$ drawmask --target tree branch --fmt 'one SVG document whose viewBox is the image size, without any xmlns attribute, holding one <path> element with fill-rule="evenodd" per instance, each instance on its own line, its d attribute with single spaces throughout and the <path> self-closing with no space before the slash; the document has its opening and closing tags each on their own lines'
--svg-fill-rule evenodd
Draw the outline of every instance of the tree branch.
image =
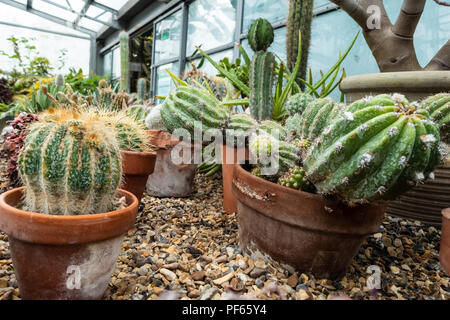
<svg viewBox="0 0 450 320">
<path fill-rule="evenodd" d="M 395 24 L 392 29 L 393 33 L 399 36 L 407 38 L 412 38 L 414 34 L 415 30 L 423 12 L 426 0 L 404 0 L 402 6 L 400 13 Z"/>
<path fill-rule="evenodd" d="M 447 3 L 443 1 L 438 0 L 434 0 L 438 5 L 449 6 L 450 6 L 450 3 Z"/>
<path fill-rule="evenodd" d="M 450 70 L 450 40 L 448 40 L 446 44 L 442 47 L 432 59 L 428 65 L 426 66 L 424 70 L 428 71 L 441 70 Z"/>
<path fill-rule="evenodd" d="M 363 30 L 367 30 L 367 20 L 369 16 L 356 0 L 332 0 L 330 1 L 334 3 L 337 5 L 349 14 L 349 16 L 359 24 Z"/>
</svg>

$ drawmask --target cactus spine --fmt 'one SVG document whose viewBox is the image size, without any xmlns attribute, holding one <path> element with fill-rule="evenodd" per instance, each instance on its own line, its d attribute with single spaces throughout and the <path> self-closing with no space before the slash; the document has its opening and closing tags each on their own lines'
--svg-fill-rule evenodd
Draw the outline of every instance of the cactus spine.
<svg viewBox="0 0 450 320">
<path fill-rule="evenodd" d="M 311 32 L 311 26 L 313 14 L 314 0 L 289 0 L 289 9 L 288 14 L 286 43 L 287 55 L 287 66 L 292 73 L 296 62 L 299 43 L 298 44 L 299 36 L 299 32 L 301 35 L 301 62 L 297 78 L 305 79 L 306 74 L 308 57 Z M 305 86 L 298 80 L 299 85 L 303 88 Z"/>
<path fill-rule="evenodd" d="M 321 135 L 310 149 L 306 160 L 304 164 L 307 171 L 307 177 L 317 188 L 319 192 L 334 194 L 349 203 L 357 203 L 370 201 L 394 199 L 399 193 L 406 191 L 410 187 L 424 180 L 440 162 L 439 145 L 439 129 L 423 114 L 417 113 L 415 107 L 407 103 L 403 96 L 395 94 L 392 96 L 384 95 L 358 101 L 349 106 Z"/>
<path fill-rule="evenodd" d="M 137 88 L 138 100 L 140 101 L 144 101 L 147 95 L 147 80 L 144 78 L 139 78 L 137 81 Z"/>
<path fill-rule="evenodd" d="M 273 54 L 265 51 L 273 41 L 273 29 L 270 23 L 264 19 L 258 19 L 251 24 L 249 35 L 249 44 L 255 51 L 250 65 L 249 78 L 250 89 L 249 104 L 250 112 L 253 118 L 258 121 L 269 120 L 272 118 L 273 108 L 273 87 L 275 76 L 275 58 Z"/>
<path fill-rule="evenodd" d="M 128 92 L 129 90 L 129 37 L 127 32 L 123 31 L 122 31 L 119 36 L 120 46 L 121 68 L 120 81 L 120 90 Z"/>
<path fill-rule="evenodd" d="M 106 212 L 112 209 L 113 201 L 121 176 L 121 161 L 118 145 L 112 130 L 96 119 L 85 118 L 73 111 L 64 109 L 58 110 L 43 120 L 32 124 L 24 146 L 20 153 L 18 164 L 20 176 L 25 186 L 25 202 L 27 210 L 40 213 L 60 215 L 67 215 L 90 214 Z"/>
</svg>

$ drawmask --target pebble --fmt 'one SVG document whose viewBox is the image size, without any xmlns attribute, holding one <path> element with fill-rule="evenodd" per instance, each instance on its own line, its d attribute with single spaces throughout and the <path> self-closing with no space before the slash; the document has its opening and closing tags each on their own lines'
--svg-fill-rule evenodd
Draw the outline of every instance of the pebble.
<svg viewBox="0 0 450 320">
<path fill-rule="evenodd" d="M 266 273 L 267 272 L 263 269 L 261 268 L 257 268 L 257 267 L 253 269 L 249 274 L 252 278 L 257 278 L 262 275 Z"/>
<path fill-rule="evenodd" d="M 196 281 L 199 281 L 203 279 L 206 275 L 204 271 L 197 271 L 192 274 L 192 279 Z"/>
<path fill-rule="evenodd" d="M 208 300 L 212 298 L 215 293 L 216 293 L 218 289 L 214 287 L 212 287 L 207 289 L 203 292 L 202 292 L 199 299 L 202 300 Z"/>
<path fill-rule="evenodd" d="M 165 276 L 169 281 L 173 281 L 173 280 L 177 279 L 177 277 L 175 273 L 170 270 L 169 270 L 165 268 L 161 268 L 159 272 Z"/>
</svg>

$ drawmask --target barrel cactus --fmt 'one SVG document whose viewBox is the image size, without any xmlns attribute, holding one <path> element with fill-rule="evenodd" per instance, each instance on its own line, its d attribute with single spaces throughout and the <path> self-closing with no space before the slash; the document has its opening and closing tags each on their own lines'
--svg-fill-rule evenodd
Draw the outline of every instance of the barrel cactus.
<svg viewBox="0 0 450 320">
<path fill-rule="evenodd" d="M 312 102 L 314 99 L 310 94 L 301 92 L 303 93 L 298 93 L 294 95 L 293 95 L 287 100 L 285 108 L 289 115 L 293 116 L 297 114 L 302 114 L 305 109 L 307 108 L 308 104 Z"/>
<path fill-rule="evenodd" d="M 136 121 L 144 123 L 145 119 L 145 115 L 146 111 L 144 106 L 142 105 L 133 105 L 125 109 L 125 114 L 130 117 L 136 120 Z"/>
<path fill-rule="evenodd" d="M 147 128 L 147 129 L 154 130 L 166 130 L 166 129 L 162 120 L 161 114 L 161 110 L 162 106 L 161 104 L 152 108 L 145 118 L 145 124 Z"/>
<path fill-rule="evenodd" d="M 445 142 L 450 143 L 450 93 L 441 93 L 430 97 L 422 101 L 421 108 L 427 110 L 430 115 L 431 120 L 435 122 L 440 128 L 442 138 Z"/>
<path fill-rule="evenodd" d="M 25 186 L 25 205 L 27 210 L 44 214 L 65 215 L 91 214 L 106 212 L 112 210 L 116 190 L 121 180 L 121 162 L 118 144 L 113 131 L 96 118 L 86 118 L 72 110 L 61 109 L 53 111 L 42 120 L 34 123 L 30 127 L 30 132 L 20 153 L 18 162 L 19 174 Z"/>
<path fill-rule="evenodd" d="M 274 31 L 272 25 L 266 19 L 260 18 L 254 21 L 251 25 L 248 32 L 248 39 L 250 47 L 256 52 L 261 51 L 265 51 L 269 48 L 272 43 L 274 39 Z"/>
<path fill-rule="evenodd" d="M 162 120 L 164 125 L 170 133 L 179 128 L 183 128 L 189 131 L 192 137 L 194 136 L 195 122 L 201 123 L 203 132 L 209 129 L 217 129 L 222 130 L 226 128 L 228 120 L 228 110 L 213 96 L 206 89 L 195 86 L 188 85 L 186 86 L 179 86 L 169 94 L 162 104 L 161 113 Z"/>
<path fill-rule="evenodd" d="M 438 127 L 413 105 L 408 103 L 402 95 L 394 94 L 365 98 L 353 103 L 330 124 L 310 148 L 304 164 L 307 173 L 307 177 L 317 188 L 320 193 L 333 194 L 350 204 L 382 200 L 391 200 L 414 185 L 422 182 L 428 177 L 433 177 L 433 170 L 440 163 L 439 142 L 440 136 Z"/>
</svg>

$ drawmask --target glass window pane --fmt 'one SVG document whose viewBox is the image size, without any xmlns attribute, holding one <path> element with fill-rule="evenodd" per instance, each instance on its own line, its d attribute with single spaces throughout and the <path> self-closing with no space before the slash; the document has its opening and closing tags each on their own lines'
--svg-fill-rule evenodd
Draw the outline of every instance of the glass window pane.
<svg viewBox="0 0 450 320">
<path fill-rule="evenodd" d="M 243 28 L 243 32 L 247 32 L 250 26 L 253 21 L 258 18 L 264 18 L 272 23 L 276 22 L 281 21 L 287 18 L 288 8 L 288 0 L 280 0 L 276 1 L 268 0 L 244 0 L 244 13 Z"/>
<path fill-rule="evenodd" d="M 174 74 L 178 74 L 179 72 L 179 63 L 177 62 L 173 62 L 175 63 L 171 63 L 158 67 L 156 70 L 156 86 L 155 95 L 166 96 L 171 92 L 171 90 L 175 88 L 175 86 L 170 76 L 166 70 L 167 69 L 168 69 Z"/>
<path fill-rule="evenodd" d="M 112 54 L 113 54 L 112 74 L 112 78 L 115 79 L 120 77 L 120 48 L 115 48 L 117 49 L 114 49 Z"/>
<path fill-rule="evenodd" d="M 206 74 L 210 76 L 217 76 L 218 72 L 210 63 L 209 61 L 205 59 L 203 64 L 199 70 Z M 210 56 L 213 60 L 213 61 L 217 62 L 226 57 L 228 57 L 231 62 L 233 55 L 233 50 L 231 49 L 229 50 L 228 50 L 211 55 Z M 186 66 L 185 70 L 187 71 L 192 70 L 192 63 L 188 61 L 187 63 L 186 61 Z M 191 61 L 196 65 L 198 65 L 201 59 L 201 58 Z"/>
<path fill-rule="evenodd" d="M 328 0 L 315 0 L 314 2 L 314 6 L 315 8 L 325 5 L 330 4 L 330 1 Z"/>
<path fill-rule="evenodd" d="M 287 28 L 284 27 L 277 29 L 274 32 L 274 41 L 268 50 L 271 51 L 277 55 L 282 61 L 286 62 L 286 29 Z M 254 52 L 250 47 L 247 39 L 246 39 L 242 41 L 242 45 L 243 47 L 246 51 L 251 58 Z"/>
<path fill-rule="evenodd" d="M 104 56 L 103 61 L 103 75 L 107 75 L 111 76 L 112 68 L 112 54 L 113 53 L 109 52 Z"/>
<path fill-rule="evenodd" d="M 126 4 L 127 0 L 95 0 L 95 2 L 105 5 L 116 10 L 118 10 L 120 9 Z"/>
<path fill-rule="evenodd" d="M 162 60 L 177 57 L 179 56 L 181 37 L 181 24 L 182 14 L 181 10 L 180 10 L 156 24 L 155 47 L 155 64 Z"/>
<path fill-rule="evenodd" d="M 233 41 L 235 29 L 236 11 L 236 5 L 237 1 L 233 0 L 198 0 L 189 5 L 189 14 L 187 48 L 187 55 L 192 54 L 195 50 L 195 46 L 202 45 L 202 50 L 208 50 Z"/>
</svg>

